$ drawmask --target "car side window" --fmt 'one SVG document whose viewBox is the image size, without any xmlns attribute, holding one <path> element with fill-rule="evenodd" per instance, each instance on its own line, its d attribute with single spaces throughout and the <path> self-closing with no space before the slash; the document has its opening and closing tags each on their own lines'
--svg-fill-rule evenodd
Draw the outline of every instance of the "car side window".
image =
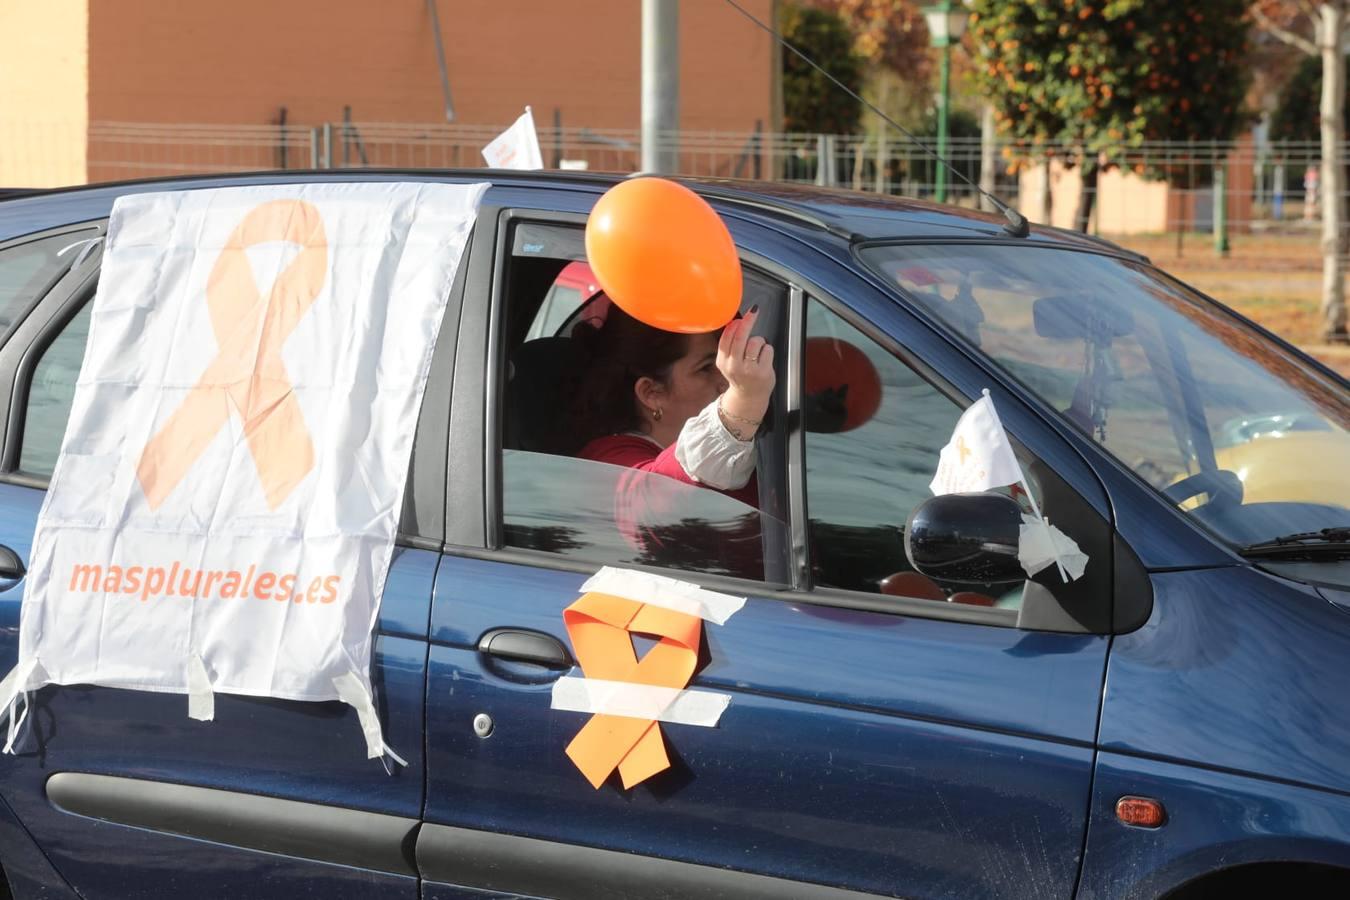
<svg viewBox="0 0 1350 900">
<path fill-rule="evenodd" d="M 85 352 L 93 302 L 86 302 L 74 317 L 65 324 L 42 352 L 33 371 L 24 413 L 19 468 L 22 474 L 45 479 L 50 478 L 54 468 L 71 409 L 76 384 Z"/>
<path fill-rule="evenodd" d="M 593 382 L 592 360 L 575 330 L 600 326 L 609 313 L 609 299 L 595 288 L 585 265 L 581 228 L 518 224 L 504 277 L 504 308 L 496 311 L 499 340 L 500 414 L 501 543 L 506 547 L 543 552 L 590 563 L 651 566 L 760 580 L 781 580 L 787 564 L 786 529 L 782 523 L 786 492 L 782 483 L 780 415 L 767 420 L 756 443 L 756 489 L 723 492 L 661 474 L 581 457 L 587 442 L 608 436 L 585 432 L 582 395 Z M 761 305 L 760 332 L 776 343 L 786 328 L 787 289 L 779 281 L 746 269 L 743 308 Z"/>
<path fill-rule="evenodd" d="M 807 304 L 804 354 L 804 402 L 806 492 L 812 577 L 815 586 L 977 606 L 1018 609 L 1022 604 L 1023 582 L 976 584 L 938 582 L 914 570 L 904 551 L 906 521 L 915 508 L 932 496 L 929 485 L 935 473 L 941 449 L 948 443 L 964 408 L 908 364 L 812 297 Z M 1031 487 L 1052 522 L 1084 521 L 1083 500 L 1018 444 L 1017 453 Z M 1023 490 L 1015 487 L 1000 489 L 1031 511 Z"/>
<path fill-rule="evenodd" d="M 46 294 L 79 254 L 80 247 L 96 235 L 96 231 L 88 230 L 60 234 L 24 242 L 0 250 L 0 335 L 7 333 L 28 307 Z"/>
</svg>

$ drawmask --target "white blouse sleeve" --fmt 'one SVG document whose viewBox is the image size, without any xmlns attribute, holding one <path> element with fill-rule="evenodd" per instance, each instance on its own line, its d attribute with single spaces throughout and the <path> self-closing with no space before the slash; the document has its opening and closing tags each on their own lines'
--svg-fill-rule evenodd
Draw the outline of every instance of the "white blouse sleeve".
<svg viewBox="0 0 1350 900">
<path fill-rule="evenodd" d="M 687 474 L 695 481 L 720 490 L 734 490 L 745 486 L 755 470 L 754 440 L 740 441 L 727 430 L 718 413 L 718 404 L 716 399 L 696 415 L 685 422 L 677 438 L 675 449 L 675 458 Z"/>
</svg>

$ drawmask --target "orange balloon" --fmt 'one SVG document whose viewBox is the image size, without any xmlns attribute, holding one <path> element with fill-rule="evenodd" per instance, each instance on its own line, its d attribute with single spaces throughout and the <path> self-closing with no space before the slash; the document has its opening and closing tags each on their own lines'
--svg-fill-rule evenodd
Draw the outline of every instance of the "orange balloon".
<svg viewBox="0 0 1350 900">
<path fill-rule="evenodd" d="M 821 336 L 807 339 L 805 343 L 805 391 L 809 396 L 827 390 L 837 391 L 847 385 L 844 395 L 845 419 L 839 431 L 851 430 L 867 422 L 877 411 L 881 403 L 882 387 L 878 372 L 868 357 L 856 345 L 834 338 Z"/>
<path fill-rule="evenodd" d="M 681 333 L 712 332 L 729 322 L 739 307 L 742 293 L 742 273 L 735 245 L 723 221 L 705 200 L 684 186 L 665 179 L 644 177 L 627 180 L 611 188 L 596 203 L 585 230 L 586 256 L 598 282 L 611 299 L 633 317 L 656 328 Z"/>
</svg>

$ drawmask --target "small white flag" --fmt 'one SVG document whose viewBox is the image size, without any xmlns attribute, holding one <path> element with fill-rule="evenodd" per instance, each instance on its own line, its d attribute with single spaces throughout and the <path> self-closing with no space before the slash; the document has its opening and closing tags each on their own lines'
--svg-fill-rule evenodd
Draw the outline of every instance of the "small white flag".
<svg viewBox="0 0 1350 900">
<path fill-rule="evenodd" d="M 936 475 L 930 484 L 930 489 L 934 495 L 985 491 L 989 489 L 1024 482 L 1024 476 L 987 390 L 981 398 L 971 405 L 960 418 L 947 445 L 942 449 Z"/>
<path fill-rule="evenodd" d="M 501 169 L 536 170 L 544 168 L 541 151 L 530 107 L 526 106 L 524 113 L 505 131 L 487 145 L 481 152 L 489 167 Z"/>
</svg>

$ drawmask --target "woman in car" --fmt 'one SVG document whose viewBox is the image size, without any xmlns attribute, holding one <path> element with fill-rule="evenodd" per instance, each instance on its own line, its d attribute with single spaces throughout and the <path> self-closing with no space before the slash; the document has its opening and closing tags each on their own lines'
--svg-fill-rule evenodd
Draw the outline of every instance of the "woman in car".
<svg viewBox="0 0 1350 900">
<path fill-rule="evenodd" d="M 572 334 L 585 350 L 590 361 L 582 382 L 580 419 L 587 441 L 578 455 L 583 458 L 651 473 L 718 490 L 751 507 L 758 504 L 753 440 L 765 415 L 775 383 L 773 348 L 763 337 L 750 336 L 759 313 L 757 306 L 716 333 L 684 334 L 664 331 L 641 323 L 610 302 L 603 325 L 596 327 L 582 322 Z"/>
</svg>

